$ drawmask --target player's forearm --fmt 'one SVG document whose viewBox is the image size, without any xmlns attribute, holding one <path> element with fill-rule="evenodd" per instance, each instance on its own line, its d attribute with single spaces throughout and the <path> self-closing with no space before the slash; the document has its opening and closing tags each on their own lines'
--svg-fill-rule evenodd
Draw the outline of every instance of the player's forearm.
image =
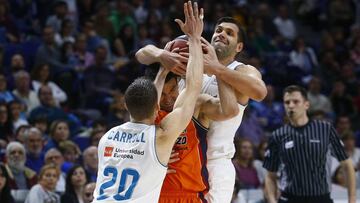
<svg viewBox="0 0 360 203">
<path fill-rule="evenodd" d="M 147 65 L 157 62 L 160 62 L 160 56 L 163 50 L 158 48 L 153 45 L 148 45 L 144 47 L 137 51 L 136 55 L 135 55 L 137 60 L 141 63 Z"/>
<path fill-rule="evenodd" d="M 186 76 L 186 89 L 189 91 L 193 91 L 197 93 L 197 94 L 200 92 L 202 84 L 203 72 L 203 59 L 201 45 L 200 38 L 194 38 L 190 37 L 188 41 L 189 43 L 189 59 L 187 67 Z"/>
<path fill-rule="evenodd" d="M 271 203 L 276 203 L 276 178 L 273 176 L 277 176 L 271 173 L 273 172 L 268 172 L 268 173 L 265 178 L 265 188 L 267 196 L 268 202 Z"/>
<path fill-rule="evenodd" d="M 229 69 L 222 65 L 216 68 L 215 76 L 222 80 L 231 86 L 238 92 L 249 97 L 254 100 L 259 101 L 263 100 L 266 96 L 267 92 L 264 82 L 260 79 L 254 76 L 250 75 L 244 74 L 238 71 Z"/>
<path fill-rule="evenodd" d="M 346 180 L 348 192 L 348 196 L 349 202 L 356 202 L 356 191 L 355 174 L 355 170 L 352 163 L 351 159 L 347 159 L 341 163 L 341 167 L 344 167 L 344 169 Z"/>
<path fill-rule="evenodd" d="M 169 72 L 169 71 L 162 67 L 160 67 L 156 77 L 154 81 L 154 84 L 157 90 L 158 96 L 158 100 L 156 101 L 160 102 L 160 97 L 161 99 L 162 92 L 166 77 Z"/>
<path fill-rule="evenodd" d="M 218 79 L 218 87 L 220 100 L 221 112 L 222 115 L 227 118 L 231 118 L 235 116 L 239 113 L 239 110 L 236 96 L 234 91 L 232 87 L 220 79 Z"/>
</svg>

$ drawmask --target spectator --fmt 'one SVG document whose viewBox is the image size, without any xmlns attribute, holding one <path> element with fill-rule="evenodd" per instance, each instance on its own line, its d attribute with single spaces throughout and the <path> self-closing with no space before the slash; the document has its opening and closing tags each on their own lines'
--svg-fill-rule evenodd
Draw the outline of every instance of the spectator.
<svg viewBox="0 0 360 203">
<path fill-rule="evenodd" d="M 84 192 L 86 182 L 87 184 L 87 179 L 86 175 L 85 170 L 82 165 L 75 165 L 68 171 L 66 179 L 66 187 L 65 194 L 61 196 L 61 203 L 80 203 L 84 202 L 83 194 Z"/>
<path fill-rule="evenodd" d="M 260 124 L 266 132 L 271 132 L 281 126 L 283 122 L 284 112 L 283 105 L 279 102 L 275 101 L 275 91 L 273 86 L 271 85 L 266 85 L 267 89 L 267 95 L 263 101 L 261 102 L 251 102 L 250 105 L 254 110 L 254 112 L 259 121 Z"/>
<path fill-rule="evenodd" d="M 14 100 L 15 99 L 15 95 L 10 91 L 7 88 L 7 81 L 5 77 L 1 72 L 0 74 L 0 100 L 1 100 L 7 103 Z"/>
<path fill-rule="evenodd" d="M 61 168 L 64 162 L 64 158 L 60 151 L 59 150 L 55 148 L 52 148 L 46 152 L 45 155 L 45 164 L 52 164 L 56 166 L 59 171 L 60 174 L 59 174 L 56 185 L 55 190 L 56 193 L 61 195 L 62 194 L 65 192 L 65 185 L 66 181 L 65 180 L 66 174 L 63 172 L 61 172 Z"/>
<path fill-rule="evenodd" d="M 25 167 L 26 159 L 26 152 L 24 147 L 21 143 L 17 142 L 12 142 L 7 145 L 6 151 L 6 155 L 7 163 L 5 166 L 9 177 L 8 181 L 11 189 L 11 193 L 17 203 L 24 202 L 29 191 L 31 187 L 35 185 L 37 181 L 37 177 L 35 172 L 29 168 Z"/>
<path fill-rule="evenodd" d="M 83 193 L 83 197 L 84 203 L 90 203 L 92 202 L 94 197 L 93 198 L 93 193 L 95 189 L 96 185 L 95 182 L 90 182 L 85 185 Z"/>
<path fill-rule="evenodd" d="M 22 144 L 24 144 L 25 138 L 25 134 L 26 130 L 27 130 L 32 126 L 28 125 L 23 125 L 19 126 L 17 130 L 15 132 L 15 137 L 10 140 L 11 141 L 15 141 L 15 140 L 21 143 Z"/>
<path fill-rule="evenodd" d="M 87 43 L 86 45 L 87 38 L 85 34 L 79 34 L 76 39 L 75 44 L 74 55 L 76 59 L 75 69 L 79 72 L 83 72 L 86 68 L 94 64 L 94 55 L 90 52 L 87 49 Z"/>
<path fill-rule="evenodd" d="M 67 3 L 63 0 L 59 0 L 55 2 L 54 7 L 54 14 L 48 17 L 46 22 L 46 26 L 48 26 L 52 27 L 55 32 L 60 32 L 62 23 L 65 20 L 68 13 L 68 7 Z"/>
<path fill-rule="evenodd" d="M 30 113 L 35 107 L 39 106 L 40 102 L 36 92 L 30 89 L 30 83 L 31 79 L 29 73 L 23 70 L 21 70 L 14 74 L 15 80 L 15 89 L 13 90 L 13 94 L 18 98 L 25 104 L 26 104 L 26 109 L 27 113 Z"/>
<path fill-rule="evenodd" d="M 256 160 L 254 160 L 254 166 L 257 172 L 259 180 L 261 185 L 264 186 L 265 182 L 265 178 L 267 173 L 266 169 L 265 169 L 262 167 L 264 159 L 265 159 L 265 152 L 267 148 L 268 144 L 267 140 L 262 140 L 257 148 L 258 155 Z"/>
<path fill-rule="evenodd" d="M 29 119 L 32 120 L 40 116 L 41 117 L 45 117 L 50 124 L 54 121 L 59 119 L 68 120 L 68 115 L 60 108 L 56 106 L 56 102 L 53 96 L 53 94 L 51 88 L 47 85 L 43 86 L 41 86 L 38 93 L 40 101 L 40 105 L 32 110 L 30 113 Z"/>
<path fill-rule="evenodd" d="M 344 83 L 341 81 L 337 81 L 334 85 L 332 90 L 330 98 L 331 100 L 332 106 L 336 115 L 345 115 L 350 117 L 355 116 L 356 113 L 355 108 L 353 104 L 352 99 L 350 95 L 346 94 L 346 91 Z"/>
<path fill-rule="evenodd" d="M 277 29 L 281 36 L 287 40 L 291 41 L 294 40 L 297 34 L 297 33 L 294 21 L 293 20 L 289 18 L 288 7 L 285 5 L 280 5 L 278 8 L 278 15 L 273 21 L 273 22 L 277 28 Z"/>
<path fill-rule="evenodd" d="M 290 64 L 298 68 L 296 75 L 297 74 L 302 76 L 303 83 L 307 83 L 310 75 L 317 71 L 318 65 L 318 61 L 314 51 L 311 47 L 306 46 L 305 41 L 303 37 L 298 37 L 295 41 L 295 45 L 293 50 L 291 51 L 289 55 L 290 59 Z"/>
<path fill-rule="evenodd" d="M 55 120 L 55 121 L 51 123 L 50 130 L 50 138 L 44 148 L 45 152 L 46 151 L 52 148 L 56 148 L 59 149 L 59 144 L 63 141 L 69 140 L 68 139 L 70 135 L 69 126 L 67 122 L 63 120 Z"/>
<path fill-rule="evenodd" d="M 40 64 L 33 69 L 32 74 L 32 80 L 33 78 L 32 84 L 33 88 L 38 95 L 39 91 L 39 90 L 41 86 L 49 86 L 51 90 L 56 103 L 56 106 L 60 106 L 60 103 L 62 103 L 66 102 L 67 98 L 67 96 L 65 92 L 55 83 L 51 80 L 50 69 L 48 64 Z"/>
<path fill-rule="evenodd" d="M 25 66 L 25 62 L 24 57 L 23 55 L 19 53 L 14 53 L 16 54 L 12 55 L 10 63 L 10 68 L 5 69 L 4 72 L 6 76 L 8 84 L 8 88 L 11 90 L 13 90 L 15 85 L 15 80 L 14 76 L 17 72 L 21 70 L 25 70 L 26 72 Z"/>
<path fill-rule="evenodd" d="M 48 26 L 43 28 L 43 42 L 38 49 L 36 55 L 36 59 L 35 61 L 36 65 L 43 64 L 48 64 L 51 69 L 50 72 L 56 77 L 57 77 L 62 73 L 65 71 L 69 71 L 69 67 L 65 64 L 61 62 L 61 54 L 57 47 L 55 43 L 54 36 L 54 30 L 52 27 Z"/>
<path fill-rule="evenodd" d="M 48 136 L 47 131 L 48 130 L 47 119 L 46 117 L 38 117 L 31 120 L 30 121 L 31 125 L 37 128 L 41 131 L 41 133 L 43 136 L 43 140 L 46 141 L 48 140 Z"/>
<path fill-rule="evenodd" d="M 25 203 L 40 203 L 38 202 L 47 203 L 49 202 L 54 203 L 60 203 L 60 199 L 59 195 L 55 193 L 55 188 L 57 180 L 58 181 L 60 173 L 58 167 L 52 164 L 48 164 L 44 166 L 41 169 L 39 176 L 39 182 L 33 187 L 31 189 L 25 201 Z"/>
<path fill-rule="evenodd" d="M 89 176 L 90 181 L 95 182 L 97 177 L 98 165 L 98 156 L 97 147 L 93 146 L 89 146 L 91 147 L 86 148 L 83 153 L 83 165 L 86 171 L 88 178 Z"/>
<path fill-rule="evenodd" d="M 333 113 L 331 103 L 329 98 L 323 94 L 321 92 L 322 88 L 321 83 L 321 79 L 316 76 L 312 76 L 312 77 L 308 85 L 308 89 L 309 89 L 308 93 L 308 97 L 310 104 L 309 113 L 311 114 L 318 111 L 322 111 L 326 113 L 330 117 Z"/>
<path fill-rule="evenodd" d="M 60 47 L 63 46 L 64 42 L 68 42 L 75 43 L 74 32 L 74 26 L 73 21 L 70 20 L 70 19 L 66 19 L 62 21 L 61 28 L 60 32 L 56 33 L 54 37 L 55 37 L 55 42 L 59 48 Z"/>
<path fill-rule="evenodd" d="M 20 126 L 25 125 L 29 125 L 25 115 L 24 116 L 24 111 L 25 109 L 23 104 L 17 99 L 14 100 L 8 103 L 8 108 L 10 111 L 10 119 L 12 122 L 12 124 L 15 132 Z"/>
<path fill-rule="evenodd" d="M 246 139 L 242 139 L 235 142 L 236 148 L 236 152 L 233 161 L 233 163 L 235 167 L 237 176 L 236 175 L 236 180 L 239 184 L 241 189 L 255 189 L 260 187 L 260 183 L 256 169 L 255 170 L 253 159 L 254 159 L 253 148 L 254 147 L 251 141 Z"/>
<path fill-rule="evenodd" d="M 1 27 L 6 30 L 5 31 L 6 35 L 6 39 L 10 42 L 14 43 L 19 41 L 19 36 L 18 29 L 15 22 L 11 16 L 9 10 L 9 6 L 7 3 L 7 1 L 1 1 L 0 4 L 0 27 Z"/>
<path fill-rule="evenodd" d="M 107 54 L 107 49 L 103 46 L 101 46 L 96 49 L 95 58 L 95 64 L 86 69 L 84 73 L 84 86 L 86 87 L 85 91 L 87 104 L 87 107 L 92 108 L 100 108 L 104 112 L 106 112 L 105 108 L 108 108 L 109 102 L 113 96 L 118 92 L 113 89 L 115 81 L 114 73 L 111 71 L 109 66 L 105 62 Z"/>
<path fill-rule="evenodd" d="M 11 190 L 9 184 L 9 177 L 6 170 L 5 166 L 2 164 L 0 164 L 0 201 L 3 203 L 15 203 L 14 199 L 11 194 Z"/>
<path fill-rule="evenodd" d="M 70 140 L 60 141 L 59 148 L 60 152 L 62 153 L 64 157 L 64 161 L 65 161 L 62 168 L 64 172 L 65 171 L 69 171 L 67 170 L 72 167 L 75 164 L 77 164 L 81 152 L 78 145 Z"/>
<path fill-rule="evenodd" d="M 109 19 L 109 12 L 108 3 L 105 1 L 101 2 L 99 2 L 96 7 L 96 12 L 93 18 L 94 20 L 94 27 L 96 31 L 99 35 L 100 36 L 108 40 L 109 44 L 113 44 L 113 40 L 114 41 L 116 36 L 116 32 L 113 26 L 113 25 Z"/>
<path fill-rule="evenodd" d="M 37 128 L 35 127 L 31 127 L 25 131 L 24 138 L 24 145 L 27 153 L 26 154 L 26 161 L 25 165 L 36 172 L 37 173 L 39 173 L 41 168 L 44 164 L 44 157 L 43 146 L 44 140 L 42 136 L 42 132 Z"/>
<path fill-rule="evenodd" d="M 94 146 L 98 147 L 99 142 L 102 137 L 106 132 L 107 131 L 99 130 L 93 130 L 90 135 L 90 146 Z"/>
<path fill-rule="evenodd" d="M 7 143 L 9 142 L 9 140 L 13 139 L 13 127 L 12 123 L 9 118 L 9 112 L 6 103 L 0 101 L 0 149 L 3 148 L 5 148 Z"/>
<path fill-rule="evenodd" d="M 354 168 L 356 168 L 359 166 L 360 162 L 360 149 L 355 146 L 355 138 L 352 132 L 348 131 L 347 133 L 343 134 L 342 138 L 343 144 L 344 142 L 344 147 L 345 151 L 349 157 L 352 161 L 353 165 L 354 163 Z M 358 168 L 357 170 L 359 170 Z"/>
<path fill-rule="evenodd" d="M 90 19 L 95 12 L 96 1 L 94 0 L 79 0 L 78 2 L 77 0 L 78 15 L 79 13 L 78 19 L 79 17 L 79 25 L 84 25 L 86 20 Z"/>
<path fill-rule="evenodd" d="M 109 127 L 113 127 L 124 123 L 130 120 L 129 114 L 125 107 L 125 101 L 123 93 L 115 96 L 113 101 L 110 105 L 109 112 L 107 119 L 108 123 L 107 121 Z"/>
</svg>

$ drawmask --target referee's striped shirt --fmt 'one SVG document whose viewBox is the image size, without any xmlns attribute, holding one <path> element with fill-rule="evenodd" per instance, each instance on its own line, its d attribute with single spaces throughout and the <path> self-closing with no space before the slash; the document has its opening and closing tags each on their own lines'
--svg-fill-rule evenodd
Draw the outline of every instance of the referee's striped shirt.
<svg viewBox="0 0 360 203">
<path fill-rule="evenodd" d="M 263 167 L 272 172 L 276 172 L 280 169 L 280 190 L 288 194 L 300 196 L 315 196 L 327 194 L 331 191 L 331 156 L 335 156 L 340 162 L 348 158 L 343 148 L 343 144 L 339 138 L 335 129 L 330 123 L 324 121 L 314 120 L 310 120 L 306 125 L 299 127 L 294 127 L 288 124 L 274 131 L 269 141 L 268 148 L 266 152 Z"/>
</svg>

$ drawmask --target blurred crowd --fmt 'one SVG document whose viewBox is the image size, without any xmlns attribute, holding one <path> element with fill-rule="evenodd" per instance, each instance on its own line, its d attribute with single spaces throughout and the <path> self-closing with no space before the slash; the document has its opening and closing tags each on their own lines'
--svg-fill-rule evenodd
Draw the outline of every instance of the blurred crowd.
<svg viewBox="0 0 360 203">
<path fill-rule="evenodd" d="M 7 178 L 9 184 L 0 188 L 0 201 L 10 197 L 4 196 L 4 188 L 10 190 L 16 202 L 32 202 L 30 193 L 40 193 L 37 184 L 55 184 L 54 195 L 41 193 L 46 199 L 61 198 L 61 202 L 87 202 L 86 196 L 94 185 L 85 184 L 96 180 L 97 164 L 97 144 L 102 135 L 110 128 L 128 121 L 129 116 L 124 106 L 123 92 L 135 78 L 143 75 L 147 67 L 139 64 L 133 54 L 141 47 L 152 44 L 162 48 L 169 41 L 182 33 L 174 21 L 175 17 L 182 19 L 183 0 L 109 0 L 105 1 L 91 0 L 0 0 L 0 158 L 2 162 L 0 176 Z M 262 188 L 265 172 L 261 166 L 268 137 L 271 132 L 286 122 L 281 96 L 282 90 L 287 85 L 296 84 L 306 87 L 309 91 L 310 108 L 309 113 L 313 119 L 324 119 L 333 122 L 343 141 L 347 152 L 353 158 L 355 169 L 360 169 L 360 50 L 360 2 L 353 0 L 223 0 L 198 1 L 205 11 L 204 37 L 210 41 L 217 18 L 230 15 L 240 21 L 246 32 L 245 48 L 239 56 L 239 61 L 252 65 L 259 69 L 267 86 L 268 94 L 263 102 L 249 102 L 242 123 L 237 132 L 235 143 L 238 150 L 233 160 L 237 170 L 237 189 Z M 333 172 L 334 182 L 341 187 L 342 183 L 341 169 L 334 163 Z M 70 197 L 58 196 L 69 190 Z"/>
</svg>

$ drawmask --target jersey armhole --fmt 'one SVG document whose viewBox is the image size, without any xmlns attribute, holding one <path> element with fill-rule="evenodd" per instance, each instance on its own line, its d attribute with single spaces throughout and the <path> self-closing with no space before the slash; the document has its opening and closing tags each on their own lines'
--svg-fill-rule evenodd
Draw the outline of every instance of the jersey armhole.
<svg viewBox="0 0 360 203">
<path fill-rule="evenodd" d="M 169 166 L 165 165 L 160 161 L 157 153 L 156 140 L 157 134 L 156 127 L 154 124 L 154 138 L 153 143 L 154 153 L 155 153 L 154 155 L 156 160 L 159 164 L 167 169 L 168 167 Z"/>
</svg>

